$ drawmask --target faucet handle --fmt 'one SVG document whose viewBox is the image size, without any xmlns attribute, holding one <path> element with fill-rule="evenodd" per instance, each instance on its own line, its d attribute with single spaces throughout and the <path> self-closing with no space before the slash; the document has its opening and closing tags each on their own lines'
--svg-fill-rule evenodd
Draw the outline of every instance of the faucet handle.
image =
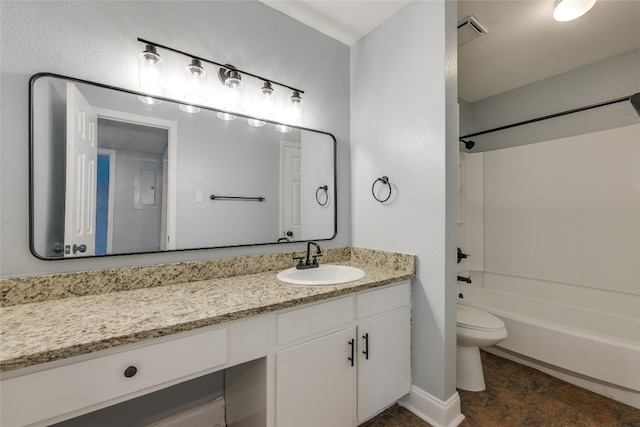
<svg viewBox="0 0 640 427">
<path fill-rule="evenodd" d="M 319 254 L 313 255 L 312 254 L 313 259 L 312 264 L 315 265 L 319 264 L 318 260 L 317 259 L 318 257 L 322 257 L 323 256 L 320 252 Z"/>
<path fill-rule="evenodd" d="M 303 261 L 305 257 L 303 256 L 299 257 L 293 257 L 294 260 L 298 260 L 299 262 L 296 264 L 299 266 L 304 265 L 304 262 Z"/>
</svg>

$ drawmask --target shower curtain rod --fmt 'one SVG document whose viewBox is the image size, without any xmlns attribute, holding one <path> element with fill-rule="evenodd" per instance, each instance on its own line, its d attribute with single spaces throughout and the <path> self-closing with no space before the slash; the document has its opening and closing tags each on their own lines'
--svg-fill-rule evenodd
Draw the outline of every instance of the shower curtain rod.
<svg viewBox="0 0 640 427">
<path fill-rule="evenodd" d="M 630 100 L 633 96 L 640 95 L 640 93 L 627 96 L 602 102 L 586 106 L 548 115 L 535 118 L 491 129 L 470 134 L 459 137 L 459 140 L 503 130 L 553 118 L 566 115 L 601 107 Z"/>
</svg>

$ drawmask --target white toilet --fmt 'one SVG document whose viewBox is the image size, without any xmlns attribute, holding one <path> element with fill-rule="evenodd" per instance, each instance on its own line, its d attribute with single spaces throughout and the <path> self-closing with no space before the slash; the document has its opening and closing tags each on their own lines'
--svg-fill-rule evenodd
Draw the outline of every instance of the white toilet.
<svg viewBox="0 0 640 427">
<path fill-rule="evenodd" d="M 473 307 L 457 304 L 457 374 L 456 387 L 468 391 L 481 391 L 486 389 L 480 356 L 479 348 L 493 345 L 499 343 L 507 337 L 507 331 L 503 321 L 494 315 Z"/>
</svg>

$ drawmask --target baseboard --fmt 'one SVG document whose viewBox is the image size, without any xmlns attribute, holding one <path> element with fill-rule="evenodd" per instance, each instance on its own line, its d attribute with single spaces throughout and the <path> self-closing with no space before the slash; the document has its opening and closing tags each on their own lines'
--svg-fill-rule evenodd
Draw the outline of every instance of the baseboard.
<svg viewBox="0 0 640 427">
<path fill-rule="evenodd" d="M 226 427 L 225 416 L 225 404 L 224 397 L 221 397 L 205 404 L 180 413 L 150 425 L 147 427 L 180 427 L 189 426 L 193 427 L 200 426 Z"/>
<path fill-rule="evenodd" d="M 454 427 L 460 424 L 465 418 L 460 411 L 460 400 L 459 395 L 456 391 L 447 401 L 443 401 L 435 397 L 421 389 L 412 385 L 409 394 L 402 398 L 397 404 L 407 409 L 422 419 L 426 421 L 435 427 Z"/>
</svg>

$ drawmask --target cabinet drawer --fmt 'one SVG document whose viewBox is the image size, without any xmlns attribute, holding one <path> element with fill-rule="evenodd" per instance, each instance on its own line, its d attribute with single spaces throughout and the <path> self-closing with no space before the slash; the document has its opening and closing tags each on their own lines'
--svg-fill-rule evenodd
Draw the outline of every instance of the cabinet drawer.
<svg viewBox="0 0 640 427">
<path fill-rule="evenodd" d="M 149 388 L 216 367 L 225 363 L 227 358 L 227 329 L 219 329 L 109 355 L 2 381 L 2 425 L 15 426 L 28 424 L 44 420 Z M 126 377 L 125 370 L 132 365 L 137 371 L 134 376 Z"/>
<path fill-rule="evenodd" d="M 280 346 L 306 337 L 310 337 L 317 334 L 328 331 L 351 322 L 354 317 L 353 297 L 346 297 L 340 299 L 321 303 L 287 312 L 278 314 L 277 321 L 277 344 Z"/>
<path fill-rule="evenodd" d="M 361 319 L 365 318 L 392 310 L 410 305 L 411 301 L 411 283 L 408 281 L 398 285 L 370 291 L 357 295 L 357 318 Z"/>
</svg>

